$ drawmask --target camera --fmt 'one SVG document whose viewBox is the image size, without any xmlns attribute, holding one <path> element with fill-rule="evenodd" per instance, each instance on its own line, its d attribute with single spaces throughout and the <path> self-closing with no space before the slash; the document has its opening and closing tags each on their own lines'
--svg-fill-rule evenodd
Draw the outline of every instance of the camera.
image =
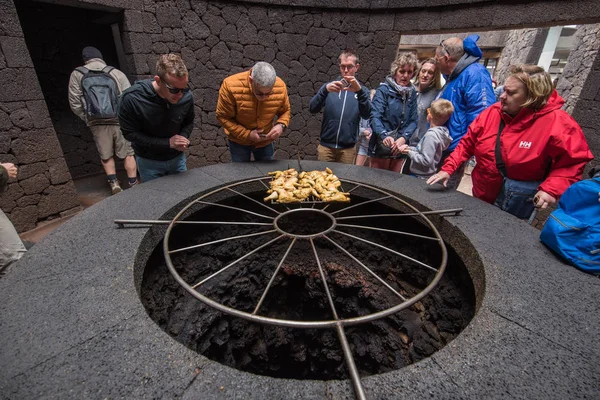
<svg viewBox="0 0 600 400">
<path fill-rule="evenodd" d="M 343 84 L 344 88 L 346 88 L 350 86 L 350 83 L 344 78 L 343 78 L 339 81 Z"/>
</svg>

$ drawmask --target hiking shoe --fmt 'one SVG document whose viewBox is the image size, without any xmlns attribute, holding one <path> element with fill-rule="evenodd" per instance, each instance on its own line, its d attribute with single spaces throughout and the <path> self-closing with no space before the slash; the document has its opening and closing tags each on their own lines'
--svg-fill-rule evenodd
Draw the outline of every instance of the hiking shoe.
<svg viewBox="0 0 600 400">
<path fill-rule="evenodd" d="M 120 182 L 117 180 L 109 180 L 108 182 L 111 188 L 112 193 L 113 195 L 123 191 L 123 190 L 120 185 Z"/>
<path fill-rule="evenodd" d="M 127 183 L 129 184 L 129 188 L 131 188 L 139 184 L 139 180 L 136 179 L 133 183 L 131 182 Z"/>
</svg>

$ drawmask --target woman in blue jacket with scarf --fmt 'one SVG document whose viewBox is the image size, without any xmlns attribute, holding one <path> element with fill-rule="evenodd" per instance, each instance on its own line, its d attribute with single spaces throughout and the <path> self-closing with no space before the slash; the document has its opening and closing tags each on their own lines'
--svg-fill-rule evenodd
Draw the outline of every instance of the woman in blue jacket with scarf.
<svg viewBox="0 0 600 400">
<path fill-rule="evenodd" d="M 397 172 L 401 170 L 406 156 L 400 153 L 399 148 L 408 142 L 417 127 L 418 118 L 417 107 L 417 93 L 411 81 L 417 68 L 417 57 L 412 53 L 400 53 L 391 66 L 390 74 L 378 88 L 372 102 L 371 119 L 371 124 L 373 131 L 369 145 L 368 153 L 371 158 L 371 167 Z"/>
</svg>

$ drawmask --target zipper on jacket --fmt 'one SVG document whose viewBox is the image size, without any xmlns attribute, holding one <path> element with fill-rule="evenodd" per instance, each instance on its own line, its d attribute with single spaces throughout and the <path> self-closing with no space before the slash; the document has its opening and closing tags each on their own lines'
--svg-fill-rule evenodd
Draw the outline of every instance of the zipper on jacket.
<svg viewBox="0 0 600 400">
<path fill-rule="evenodd" d="M 346 100 L 348 91 L 345 91 L 345 94 L 343 102 L 342 109 L 340 116 L 340 120 L 336 136 L 336 146 L 335 148 L 337 149 L 339 145 L 339 133 L 340 133 L 343 116 L 345 105 Z M 341 98 L 341 91 L 340 94 L 339 98 Z"/>
<path fill-rule="evenodd" d="M 552 214 L 550 214 L 551 219 L 552 218 L 561 225 L 565 228 L 579 231 L 582 228 L 579 228 L 567 225 L 561 221 L 555 216 Z"/>
</svg>

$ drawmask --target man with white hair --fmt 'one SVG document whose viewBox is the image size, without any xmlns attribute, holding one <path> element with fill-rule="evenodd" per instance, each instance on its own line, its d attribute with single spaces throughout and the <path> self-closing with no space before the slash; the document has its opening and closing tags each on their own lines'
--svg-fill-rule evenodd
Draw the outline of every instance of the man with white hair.
<svg viewBox="0 0 600 400">
<path fill-rule="evenodd" d="M 289 124 L 291 116 L 291 109 L 286 86 L 282 79 L 277 77 L 273 66 L 265 62 L 257 62 L 250 70 L 227 77 L 221 85 L 216 112 L 216 117 L 223 127 L 228 139 L 230 153 L 233 162 L 249 162 L 253 154 L 255 162 L 273 160 L 274 150 L 273 142 L 277 140 Z"/>
<path fill-rule="evenodd" d="M 475 42 L 479 39 L 479 35 L 470 35 L 463 40 L 457 37 L 452 37 L 441 41 L 436 50 L 436 60 L 440 70 L 447 80 L 438 97 L 451 101 L 455 110 L 446 125 L 452 138 L 450 146 L 443 152 L 439 167 L 440 167 L 458 144 L 460 140 L 466 133 L 469 126 L 480 113 L 496 101 L 493 90 L 491 76 L 484 66 L 478 63 L 483 54 Z M 464 163 L 452 176 L 446 186 L 456 189 L 464 173 Z"/>
</svg>

